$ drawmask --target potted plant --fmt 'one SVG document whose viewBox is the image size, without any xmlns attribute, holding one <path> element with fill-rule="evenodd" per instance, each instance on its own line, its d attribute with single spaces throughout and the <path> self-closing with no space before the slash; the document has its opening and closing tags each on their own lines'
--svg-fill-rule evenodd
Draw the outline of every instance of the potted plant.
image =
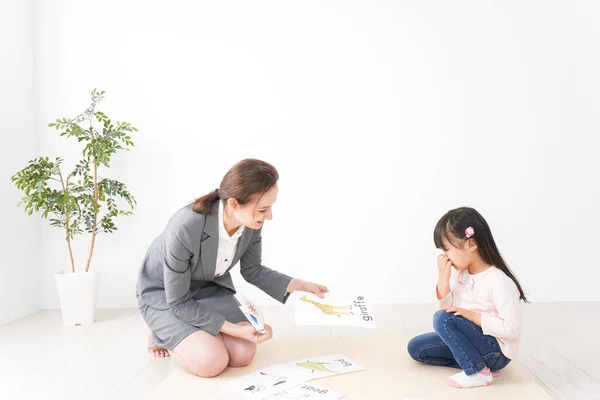
<svg viewBox="0 0 600 400">
<path fill-rule="evenodd" d="M 127 122 L 112 122 L 106 114 L 96 110 L 96 106 L 104 99 L 104 92 L 93 89 L 90 107 L 73 119 L 58 119 L 48 126 L 61 131 L 60 136 L 75 139 L 84 146 L 81 158 L 69 174 L 63 172 L 63 158 L 39 157 L 30 161 L 28 165 L 11 177 L 11 181 L 25 194 L 19 205 L 24 205 L 25 211 L 30 215 L 35 212 L 40 212 L 43 219 L 48 219 L 51 225 L 60 228 L 64 231 L 71 264 L 71 273 L 59 273 L 55 275 L 64 325 L 68 326 L 92 323 L 95 319 L 95 307 L 97 272 L 90 271 L 90 267 L 97 235 L 102 232 L 111 233 L 117 229 L 114 220 L 118 216 L 131 214 L 136 202 L 124 184 L 116 180 L 100 177 L 98 173 L 102 167 L 109 168 L 112 156 L 120 150 L 127 150 L 134 145 L 129 134 L 138 130 Z M 84 268 L 76 268 L 71 243 L 75 236 L 85 232 L 90 234 L 90 244 Z"/>
</svg>

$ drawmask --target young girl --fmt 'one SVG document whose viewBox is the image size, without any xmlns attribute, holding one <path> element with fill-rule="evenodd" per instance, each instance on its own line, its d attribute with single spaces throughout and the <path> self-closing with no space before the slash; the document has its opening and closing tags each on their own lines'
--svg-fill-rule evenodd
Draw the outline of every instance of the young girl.
<svg viewBox="0 0 600 400">
<path fill-rule="evenodd" d="M 460 388 L 492 385 L 493 378 L 517 356 L 522 320 L 520 300 L 528 302 L 519 283 L 502 258 L 485 219 L 475 209 L 463 207 L 449 211 L 438 222 L 434 231 L 434 244 L 445 252 L 438 257 L 439 275 L 437 289 L 440 310 L 434 314 L 433 324 L 435 332 L 424 334 L 413 338 L 408 345 L 408 352 L 413 359 L 426 364 L 459 368 L 464 370 L 448 378 L 448 385 Z"/>
</svg>

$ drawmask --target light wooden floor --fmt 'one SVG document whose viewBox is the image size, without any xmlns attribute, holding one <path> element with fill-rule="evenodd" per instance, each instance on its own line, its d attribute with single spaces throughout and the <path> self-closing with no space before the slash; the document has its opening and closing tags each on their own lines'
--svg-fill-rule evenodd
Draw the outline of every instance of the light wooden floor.
<svg viewBox="0 0 600 400">
<path fill-rule="evenodd" d="M 104 309 L 98 311 L 98 322 L 90 327 L 65 328 L 61 325 L 60 312 L 56 310 L 42 311 L 0 328 L 0 399 L 14 400 L 29 399 L 55 399 L 126 400 L 147 399 L 152 390 L 176 367 L 171 359 L 152 360 L 146 353 L 146 329 L 136 309 Z M 525 320 L 526 326 L 519 361 L 554 398 L 579 400 L 600 399 L 600 342 L 596 334 L 600 331 L 600 303 L 544 303 L 526 306 Z M 367 335 L 372 336 L 394 334 L 411 336 L 431 330 L 431 317 L 436 307 L 428 304 L 377 304 L 375 310 L 378 328 L 374 330 L 348 328 L 294 327 L 292 310 L 281 306 L 265 307 L 266 320 L 274 326 L 275 338 Z"/>
</svg>

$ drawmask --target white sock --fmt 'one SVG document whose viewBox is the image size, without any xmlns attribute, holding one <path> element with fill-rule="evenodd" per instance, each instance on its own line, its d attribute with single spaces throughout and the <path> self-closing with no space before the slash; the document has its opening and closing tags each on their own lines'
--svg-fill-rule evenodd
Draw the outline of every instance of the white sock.
<svg viewBox="0 0 600 400">
<path fill-rule="evenodd" d="M 458 388 L 468 388 L 484 386 L 488 386 L 492 384 L 493 380 L 491 371 L 487 367 L 485 369 L 474 375 L 469 376 L 463 371 L 452 376 L 448 378 L 447 383 L 451 386 Z"/>
</svg>

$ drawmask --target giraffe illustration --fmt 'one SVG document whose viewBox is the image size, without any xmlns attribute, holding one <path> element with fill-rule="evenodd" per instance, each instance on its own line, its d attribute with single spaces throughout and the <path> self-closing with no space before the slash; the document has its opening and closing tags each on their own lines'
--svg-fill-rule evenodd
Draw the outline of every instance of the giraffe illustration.
<svg viewBox="0 0 600 400">
<path fill-rule="evenodd" d="M 300 300 L 301 300 L 314 305 L 321 310 L 324 314 L 329 315 L 335 315 L 339 317 L 342 315 L 350 315 L 354 313 L 351 310 L 353 306 L 334 306 L 320 303 L 316 301 L 308 299 L 306 296 L 302 296 Z"/>
</svg>

